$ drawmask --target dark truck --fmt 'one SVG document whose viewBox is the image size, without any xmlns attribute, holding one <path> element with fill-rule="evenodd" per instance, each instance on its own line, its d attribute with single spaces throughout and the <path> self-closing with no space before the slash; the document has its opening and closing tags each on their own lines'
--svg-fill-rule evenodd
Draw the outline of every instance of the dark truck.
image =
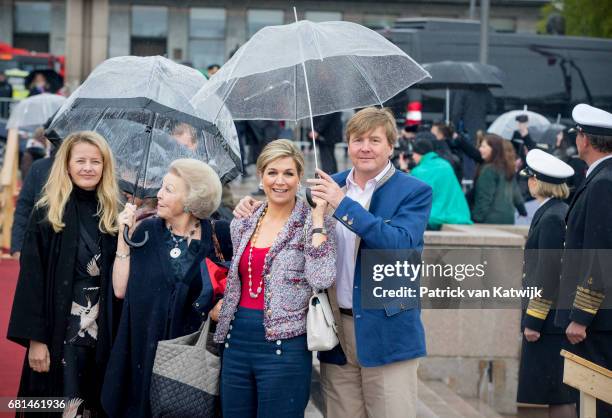
<svg viewBox="0 0 612 418">
<path fill-rule="evenodd" d="M 608 39 L 568 36 L 494 32 L 491 28 L 489 32 L 489 63 L 498 67 L 505 73 L 505 88 L 490 89 L 496 100 L 491 109 L 491 117 L 509 110 L 520 109 L 526 104 L 529 109 L 555 120 L 558 114 L 566 122 L 571 116 L 571 109 L 578 103 L 585 102 L 612 112 L 612 39 Z M 419 63 L 433 62 L 446 60 L 465 61 L 479 61 L 480 25 L 479 21 L 429 18 L 406 18 L 397 20 L 394 27 L 380 32 Z M 421 101 L 423 106 L 423 119 L 428 120 L 442 119 L 444 106 L 443 92 L 427 92 L 414 86 L 388 103 L 396 112 L 396 116 L 402 116 L 409 101 Z"/>
</svg>

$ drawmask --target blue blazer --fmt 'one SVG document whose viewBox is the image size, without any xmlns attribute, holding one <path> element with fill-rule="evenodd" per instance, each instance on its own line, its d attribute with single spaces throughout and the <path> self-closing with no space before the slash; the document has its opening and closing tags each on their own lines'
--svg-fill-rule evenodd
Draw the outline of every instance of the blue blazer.
<svg viewBox="0 0 612 418">
<path fill-rule="evenodd" d="M 384 309 L 363 309 L 361 305 L 361 252 L 365 249 L 415 249 L 421 252 L 423 245 L 423 236 L 429 217 L 432 201 L 432 189 L 427 184 L 392 167 L 373 194 L 368 210 L 352 199 L 345 197 L 335 211 L 334 217 L 361 238 L 356 260 L 353 293 L 353 309 L 355 326 L 357 359 L 363 367 L 373 367 L 399 361 L 426 356 L 425 337 L 419 309 L 408 307 L 399 300 L 387 303 Z M 347 360 L 339 343 L 333 350 L 319 353 L 320 361 L 340 365 L 346 364 Z M 345 185 L 349 170 L 332 176 L 341 187 Z"/>
</svg>

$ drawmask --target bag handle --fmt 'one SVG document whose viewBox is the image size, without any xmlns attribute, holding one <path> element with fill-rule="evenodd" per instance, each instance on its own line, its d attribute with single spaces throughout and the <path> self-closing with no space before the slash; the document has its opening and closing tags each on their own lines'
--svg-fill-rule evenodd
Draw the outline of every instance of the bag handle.
<svg viewBox="0 0 612 418">
<path fill-rule="evenodd" d="M 310 300 L 309 305 L 309 310 L 314 306 L 319 305 L 319 307 L 327 324 L 337 333 L 337 327 L 329 301 L 329 297 L 326 289 L 314 293 Z M 325 297 L 325 302 L 321 302 L 321 297 Z M 314 305 L 312 304 L 315 298 L 318 302 Z"/>
<path fill-rule="evenodd" d="M 207 320 L 202 323 L 199 330 L 200 334 L 196 343 L 195 346 L 201 348 L 206 347 L 207 337 L 209 332 L 211 319 L 208 316 Z"/>
</svg>

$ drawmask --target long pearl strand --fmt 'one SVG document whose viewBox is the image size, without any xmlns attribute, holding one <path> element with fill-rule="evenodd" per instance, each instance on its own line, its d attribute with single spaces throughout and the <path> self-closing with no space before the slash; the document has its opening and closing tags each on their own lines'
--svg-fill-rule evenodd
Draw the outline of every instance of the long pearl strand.
<svg viewBox="0 0 612 418">
<path fill-rule="evenodd" d="M 252 259 L 253 247 L 255 246 L 262 222 L 265 216 L 267 211 L 267 206 L 263 212 L 261 216 L 258 220 L 255 231 L 252 236 L 249 250 L 248 261 L 248 271 L 249 283 L 248 281 L 249 289 L 249 296 L 254 299 L 258 298 L 262 291 L 263 279 L 263 274 L 260 280 L 260 283 L 255 292 L 254 293 L 252 289 L 253 285 L 252 274 Z"/>
</svg>

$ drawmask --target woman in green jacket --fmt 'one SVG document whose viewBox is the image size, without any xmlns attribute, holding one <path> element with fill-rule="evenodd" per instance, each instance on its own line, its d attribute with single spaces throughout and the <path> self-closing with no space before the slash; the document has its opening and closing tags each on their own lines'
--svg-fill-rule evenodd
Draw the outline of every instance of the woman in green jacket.
<svg viewBox="0 0 612 418">
<path fill-rule="evenodd" d="M 472 220 L 477 223 L 498 224 L 514 224 L 515 218 L 515 207 L 523 207 L 523 200 L 514 179 L 515 171 L 510 159 L 506 157 L 502 138 L 493 134 L 486 134 L 480 145 L 479 150 L 485 163 L 479 167 L 475 183 L 474 203 L 472 209 Z"/>
<path fill-rule="evenodd" d="M 427 138 L 418 138 L 413 145 L 413 158 L 417 165 L 411 172 L 413 176 L 423 181 L 432 187 L 433 193 L 433 201 L 427 229 L 439 230 L 443 224 L 471 224 L 470 211 L 458 180 L 450 163 L 438 155 L 434 150 L 433 142 Z"/>
</svg>

